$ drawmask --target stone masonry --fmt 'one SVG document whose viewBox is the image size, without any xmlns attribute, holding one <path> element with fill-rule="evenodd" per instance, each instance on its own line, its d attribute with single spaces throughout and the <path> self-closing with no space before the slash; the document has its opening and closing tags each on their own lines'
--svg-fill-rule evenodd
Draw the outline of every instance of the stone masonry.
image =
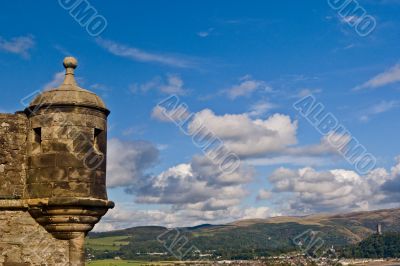
<svg viewBox="0 0 400 266">
<path fill-rule="evenodd" d="M 66 72 L 65 81 L 57 88 L 38 94 L 25 110 L 14 114 L 0 114 L 0 265 L 8 266 L 31 265 L 70 265 L 77 266 L 84 265 L 84 239 L 86 235 L 114 203 L 107 200 L 106 185 L 106 161 L 107 117 L 109 113 L 101 99 L 93 93 L 78 87 L 74 78 L 74 70 L 77 66 L 76 58 L 68 57 L 63 62 Z"/>
</svg>

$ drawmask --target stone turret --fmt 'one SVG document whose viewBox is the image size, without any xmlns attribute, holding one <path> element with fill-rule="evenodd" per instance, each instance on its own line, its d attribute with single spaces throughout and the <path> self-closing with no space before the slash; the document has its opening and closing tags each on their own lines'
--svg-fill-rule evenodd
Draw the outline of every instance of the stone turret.
<svg viewBox="0 0 400 266">
<path fill-rule="evenodd" d="M 19 208 L 28 212 L 34 220 L 55 238 L 61 241 L 68 241 L 69 255 L 69 264 L 75 266 L 84 265 L 84 238 L 87 234 L 114 203 L 107 200 L 106 183 L 107 121 L 109 111 L 102 100 L 97 95 L 78 86 L 74 77 L 74 72 L 78 64 L 76 58 L 66 57 L 63 63 L 66 70 L 64 82 L 57 88 L 43 92 L 32 101 L 23 113 L 20 112 L 13 116 L 21 120 L 18 130 L 13 128 L 10 132 L 17 131 L 20 135 L 26 131 L 26 142 L 22 136 L 21 141 L 24 146 L 19 145 L 21 161 L 14 164 L 23 166 L 17 169 L 21 175 L 16 185 L 20 186 L 21 195 L 1 195 L 1 191 L 11 191 L 0 188 L 0 199 L 7 199 L 0 203 L 0 210 L 15 210 Z M 1 166 L 5 169 L 11 168 L 11 164 Z M 15 140 L 10 140 L 10 146 L 14 145 Z M 12 117 L 6 116 L 11 122 Z M 0 182 L 3 177 L 0 172 Z M 21 173 L 26 168 L 25 174 Z"/>
<path fill-rule="evenodd" d="M 69 57 L 64 60 L 66 71 L 65 79 L 62 85 L 55 89 L 44 92 L 31 102 L 25 111 L 30 122 L 30 127 L 28 149 L 28 177 L 27 181 L 30 198 L 34 199 L 49 198 L 55 199 L 69 197 L 87 197 L 107 200 L 105 184 L 106 171 L 106 145 L 107 117 L 109 113 L 101 99 L 93 93 L 78 87 L 74 78 L 74 70 L 77 66 L 77 61 L 73 58 Z"/>
<path fill-rule="evenodd" d="M 107 201 L 106 186 L 106 161 L 107 117 L 109 113 L 101 99 L 95 94 L 77 86 L 74 76 L 74 71 L 77 66 L 77 59 L 70 57 L 66 57 L 63 64 L 66 70 L 64 82 L 58 88 L 44 92 L 31 102 L 30 106 L 25 109 L 30 123 L 30 130 L 28 138 L 28 164 L 27 187 L 28 194 L 31 200 L 30 207 L 30 214 L 49 232 L 56 238 L 71 240 L 70 253 L 76 252 L 81 253 L 74 259 L 83 260 L 83 238 L 114 203 Z"/>
</svg>

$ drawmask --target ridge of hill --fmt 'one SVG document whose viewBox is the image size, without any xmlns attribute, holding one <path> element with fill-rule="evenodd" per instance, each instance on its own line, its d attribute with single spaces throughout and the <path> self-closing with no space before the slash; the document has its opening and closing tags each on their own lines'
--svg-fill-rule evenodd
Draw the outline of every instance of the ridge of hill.
<svg viewBox="0 0 400 266">
<path fill-rule="evenodd" d="M 256 219 L 242 220 L 220 225 L 204 224 L 192 227 L 183 227 L 172 230 L 161 226 L 142 226 L 107 232 L 97 233 L 90 233 L 87 242 L 88 251 L 97 258 L 108 258 L 116 256 L 128 259 L 168 259 L 171 252 L 168 247 L 172 245 L 174 240 L 184 238 L 186 244 L 194 247 L 202 254 L 213 258 L 236 259 L 245 259 L 263 256 L 275 255 L 299 249 L 293 240 L 309 231 L 315 232 L 316 236 L 327 246 L 343 247 L 347 245 L 355 244 L 375 233 L 377 224 L 381 224 L 384 231 L 393 232 L 400 232 L 400 209 L 388 209 L 383 210 L 357 212 L 342 214 L 321 214 L 292 217 L 286 216 L 263 219 Z"/>
</svg>

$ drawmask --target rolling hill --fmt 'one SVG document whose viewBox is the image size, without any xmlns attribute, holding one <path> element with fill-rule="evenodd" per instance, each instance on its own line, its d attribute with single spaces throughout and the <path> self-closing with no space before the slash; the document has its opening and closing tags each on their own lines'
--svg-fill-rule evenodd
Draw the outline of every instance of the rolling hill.
<svg viewBox="0 0 400 266">
<path fill-rule="evenodd" d="M 203 257 L 233 259 L 245 259 L 279 254 L 299 250 L 299 243 L 303 245 L 310 240 L 310 232 L 312 233 L 311 242 L 318 239 L 326 247 L 341 247 L 352 244 L 356 244 L 374 233 L 378 223 L 382 224 L 383 230 L 390 232 L 400 232 L 400 208 L 374 211 L 332 215 L 322 214 L 297 217 L 276 217 L 265 219 L 242 220 L 222 225 L 216 225 L 206 224 L 193 227 L 185 227 L 169 230 L 165 227 L 155 226 L 134 227 L 122 230 L 90 234 L 87 240 L 88 253 L 95 258 L 106 258 L 119 257 L 129 259 L 166 259 L 180 257 Z"/>
</svg>

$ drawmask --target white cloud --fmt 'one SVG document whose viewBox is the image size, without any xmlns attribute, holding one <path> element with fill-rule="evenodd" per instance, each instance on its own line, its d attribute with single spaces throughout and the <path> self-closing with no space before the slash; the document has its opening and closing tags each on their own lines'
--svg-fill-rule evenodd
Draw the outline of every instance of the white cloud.
<svg viewBox="0 0 400 266">
<path fill-rule="evenodd" d="M 137 197 L 137 202 L 144 203 L 182 204 L 200 202 L 206 200 L 211 191 L 208 189 L 206 181 L 197 180 L 197 177 L 193 175 L 193 172 L 190 164 L 181 164 L 170 168 L 150 180 L 149 184 L 142 188 Z"/>
<path fill-rule="evenodd" d="M 352 16 L 348 16 L 340 17 L 340 21 L 343 23 L 345 23 L 353 25 L 357 24 L 361 19 L 360 17 L 354 15 Z"/>
<path fill-rule="evenodd" d="M 142 125 L 135 125 L 137 126 L 132 126 L 128 127 L 122 131 L 122 135 L 127 136 L 136 135 L 144 135 L 146 131 L 146 126 Z"/>
<path fill-rule="evenodd" d="M 279 106 L 275 104 L 267 101 L 261 101 L 252 105 L 249 112 L 247 114 L 252 117 L 257 117 L 261 116 L 265 114 L 269 111 L 273 109 L 278 107 Z"/>
<path fill-rule="evenodd" d="M 271 199 L 272 197 L 272 192 L 268 190 L 264 189 L 260 189 L 256 198 L 258 199 L 256 200 L 264 200 Z"/>
<path fill-rule="evenodd" d="M 215 181 L 218 175 L 208 175 L 207 171 L 197 170 L 194 161 L 189 164 L 176 165 L 156 176 L 148 179 L 147 188 L 151 188 L 149 193 L 142 186 L 136 195 L 137 202 L 118 203 L 115 209 L 109 211 L 95 229 L 97 231 L 111 230 L 143 225 L 160 225 L 170 227 L 192 226 L 207 223 L 221 224 L 243 219 L 265 218 L 280 215 L 301 215 L 322 212 L 343 212 L 381 208 L 386 208 L 395 204 L 400 200 L 400 157 L 398 157 L 396 163 L 389 172 L 382 168 L 378 168 L 361 177 L 353 171 L 342 169 L 319 171 L 309 167 L 294 170 L 280 167 L 268 177 L 273 189 L 259 189 L 257 200 L 267 200 L 276 205 L 274 208 L 265 206 L 255 207 L 241 204 L 248 193 L 244 186 L 248 181 L 225 184 Z M 155 210 L 147 206 L 152 203 L 164 205 Z M 142 206 L 141 202 L 147 204 Z"/>
<path fill-rule="evenodd" d="M 400 105 L 399 101 L 395 101 L 391 100 L 393 101 L 382 101 L 377 104 L 373 105 L 370 107 L 366 109 L 361 112 L 363 114 L 360 116 L 360 120 L 364 122 L 367 122 L 370 118 L 371 116 L 387 112 L 400 106 Z"/>
<path fill-rule="evenodd" d="M 147 52 L 139 49 L 135 47 L 130 47 L 110 40 L 106 40 L 101 38 L 96 39 L 97 44 L 104 48 L 109 52 L 114 55 L 127 58 L 136 61 L 142 62 L 157 63 L 176 67 L 183 68 L 190 68 L 195 66 L 195 63 L 190 60 L 182 58 L 177 56 Z"/>
<path fill-rule="evenodd" d="M 147 92 L 151 90 L 157 90 L 162 93 L 167 94 L 183 95 L 187 94 L 187 90 L 184 87 L 184 83 L 180 76 L 175 74 L 167 74 L 166 79 L 164 80 L 160 77 L 155 77 L 149 81 L 143 84 L 133 84 L 129 87 L 132 93 L 136 93 L 139 91 L 143 92 L 143 93 Z"/>
<path fill-rule="evenodd" d="M 150 143 L 136 142 L 131 143 L 113 139 L 110 143 L 109 162 L 109 187 L 124 186 L 127 192 L 134 195 L 136 204 L 163 206 L 161 211 L 149 212 L 137 211 L 149 219 L 156 217 L 161 224 L 179 224 L 186 223 L 217 222 L 222 220 L 255 217 L 264 217 L 275 212 L 269 207 L 249 208 L 241 203 L 249 195 L 248 186 L 255 176 L 254 168 L 243 163 L 231 173 L 222 173 L 220 167 L 204 156 L 194 156 L 190 162 L 178 164 L 156 175 L 149 174 L 149 169 L 158 160 L 158 150 Z M 208 109 L 195 113 L 188 125 L 188 130 L 193 134 L 202 125 L 222 140 L 227 150 L 234 152 L 242 159 L 275 159 L 279 157 L 302 159 L 304 165 L 306 156 L 313 158 L 335 152 L 325 137 L 319 144 L 302 147 L 297 147 L 297 121 L 292 121 L 288 115 L 275 114 L 265 119 L 253 119 L 247 114 L 233 114 L 217 115 Z M 374 185 L 384 183 L 387 179 L 384 172 L 377 172 L 364 183 L 356 173 L 339 169 L 320 173 L 311 168 L 304 168 L 297 171 L 288 169 L 274 172 L 275 177 L 284 172 L 279 178 L 269 180 L 273 185 L 273 195 L 267 190 L 259 191 L 258 200 L 269 199 L 273 201 L 282 194 L 289 193 L 294 197 L 288 197 L 291 209 L 298 210 L 312 209 L 312 200 L 320 199 L 314 210 L 329 210 L 337 208 L 336 202 L 341 202 L 342 206 L 366 206 L 366 199 L 372 195 L 379 197 L 380 193 L 372 194 Z M 156 106 L 153 110 L 153 118 L 166 121 L 162 108 Z M 187 117 L 188 110 L 183 109 L 179 118 Z M 310 191 L 301 190 L 308 185 L 312 186 Z M 355 188 L 361 188 L 362 192 L 355 191 Z"/>
<path fill-rule="evenodd" d="M 122 141 L 118 139 L 111 139 L 108 143 L 107 177 L 107 186 L 111 188 L 120 186 L 124 187 L 138 185 L 147 177 L 146 171 L 158 161 L 158 150 L 151 143 L 143 141 Z"/>
<path fill-rule="evenodd" d="M 296 213 L 331 212 L 340 212 L 356 210 L 366 210 L 381 205 L 387 197 L 387 193 L 383 192 L 383 185 L 390 181 L 395 177 L 382 168 L 378 168 L 373 170 L 364 176 L 359 175 L 353 171 L 342 169 L 336 169 L 324 171 L 318 171 L 311 167 L 307 167 L 295 170 L 281 167 L 276 170 L 269 176 L 268 180 L 272 184 L 275 195 L 279 194 L 286 193 L 285 198 L 290 203 L 288 211 Z"/>
<path fill-rule="evenodd" d="M 153 89 L 159 89 L 160 85 L 162 82 L 162 81 L 161 77 L 157 76 L 158 77 L 155 77 L 149 81 L 146 82 L 142 84 L 134 84 L 130 85 L 130 88 L 129 88 L 132 93 L 144 92 L 144 93 L 149 91 Z"/>
<path fill-rule="evenodd" d="M 158 105 L 153 108 L 151 115 L 152 118 L 163 122 L 180 121 L 182 121 L 189 116 L 188 110 L 181 106 L 173 110 L 168 110 L 164 107 Z"/>
<path fill-rule="evenodd" d="M 197 33 L 198 36 L 202 38 L 208 37 L 214 30 L 214 28 L 210 28 L 205 31 L 201 31 Z"/>
<path fill-rule="evenodd" d="M 203 31 L 204 32 L 199 32 L 196 34 L 200 37 L 204 38 L 208 36 L 209 34 L 209 32 Z"/>
<path fill-rule="evenodd" d="M 155 176 L 145 176 L 140 168 L 146 168 L 146 166 L 139 167 L 140 162 L 145 162 L 145 157 L 140 160 L 134 159 L 132 164 L 136 167 L 126 169 L 128 165 L 119 165 L 118 170 L 109 169 L 114 172 L 112 180 L 115 182 L 115 177 L 120 177 L 117 184 L 126 184 L 130 185 L 126 190 L 127 192 L 135 195 L 135 202 L 138 207 L 141 204 L 155 204 L 163 206 L 160 211 L 148 212 L 139 211 L 140 215 L 144 215 L 136 222 L 143 223 L 145 219 L 149 219 L 148 224 L 179 225 L 194 225 L 203 222 L 217 221 L 224 217 L 225 221 L 250 215 L 250 213 L 245 213 L 238 207 L 243 199 L 249 194 L 244 185 L 252 180 L 254 173 L 252 168 L 245 166 L 241 166 L 232 173 L 227 174 L 220 171 L 219 167 L 203 156 L 194 156 L 190 163 L 179 164 L 168 169 Z M 132 222 L 132 215 L 125 216 L 121 213 L 112 211 L 108 217 L 115 222 L 118 217 L 121 219 L 120 223 L 127 222 Z M 130 156 L 121 156 L 123 161 L 129 161 L 125 159 Z M 121 158 L 114 158 L 113 161 L 121 161 Z M 130 173 L 131 178 L 122 178 L 122 176 L 129 176 Z M 157 219 L 153 219 L 153 215 L 158 215 Z M 260 215 L 260 212 L 256 212 L 255 215 Z M 110 158 L 115 154 L 111 153 Z M 122 149 L 118 146 L 114 148 Z M 126 143 L 123 148 L 126 149 Z"/>
<path fill-rule="evenodd" d="M 241 219 L 265 219 L 271 216 L 271 210 L 267 207 L 252 207 L 244 210 L 244 214 Z"/>
<path fill-rule="evenodd" d="M 0 51 L 2 51 L 10 53 L 17 54 L 26 59 L 30 57 L 29 51 L 33 48 L 35 44 L 34 37 L 30 35 L 26 36 L 23 36 L 11 38 L 12 39 L 8 40 L 0 36 Z"/>
<path fill-rule="evenodd" d="M 341 157 L 339 156 L 351 139 L 351 136 L 338 134 L 332 132 L 323 137 L 318 144 L 315 144 L 303 146 L 292 146 L 284 148 L 278 153 L 269 154 L 263 157 L 257 158 L 250 158 L 245 161 L 250 165 L 257 166 L 282 165 L 285 164 L 295 165 L 320 166 L 329 165 L 333 163 L 335 159 L 340 161 Z"/>
<path fill-rule="evenodd" d="M 191 165 L 193 170 L 198 176 L 199 180 L 206 180 L 208 185 L 213 186 L 221 186 L 242 184 L 250 182 L 254 176 L 254 172 L 253 168 L 248 166 L 244 164 L 240 164 L 238 168 L 234 169 L 234 171 L 228 173 L 222 171 L 220 165 L 216 164 L 207 158 L 203 156 L 194 156 L 192 160 Z"/>
<path fill-rule="evenodd" d="M 167 109 L 161 106 L 157 106 L 153 108 L 151 117 L 163 122 L 181 121 L 185 121 L 185 126 L 184 131 L 205 145 L 217 141 L 223 145 L 225 151 L 231 152 L 250 165 L 257 166 L 264 166 L 281 164 L 300 165 L 319 166 L 332 164 L 335 159 L 340 161 L 339 155 L 341 151 L 339 148 L 343 149 L 350 140 L 350 136 L 335 135 L 329 134 L 321 138 L 320 143 L 303 146 L 298 146 L 297 133 L 297 121 L 293 121 L 289 116 L 277 113 L 263 119 L 257 118 L 252 118 L 249 113 L 216 115 L 211 109 L 205 109 L 199 112 L 190 114 L 188 110 L 181 105 L 175 109 Z"/>
<path fill-rule="evenodd" d="M 205 109 L 195 114 L 193 121 L 189 125 L 189 132 L 195 132 L 203 125 L 211 132 L 221 139 L 224 143 L 228 150 L 232 151 L 241 157 L 261 156 L 270 153 L 279 152 L 289 146 L 297 143 L 296 133 L 297 129 L 297 121 L 291 121 L 290 117 L 282 114 L 275 114 L 264 120 L 260 119 L 253 120 L 246 114 L 227 114 L 220 116 L 216 115 L 210 109 Z"/>
<path fill-rule="evenodd" d="M 131 203 L 123 203 L 121 202 L 115 206 L 115 208 L 109 210 L 99 223 L 95 225 L 94 231 L 106 231 L 129 228 L 134 226 L 155 225 L 170 226 L 174 226 L 178 225 L 178 219 L 183 217 L 179 217 L 172 212 L 167 210 L 141 210 L 139 209 Z"/>
<path fill-rule="evenodd" d="M 246 162 L 250 165 L 256 166 L 260 166 L 281 165 L 286 164 L 302 166 L 306 165 L 315 166 L 321 166 L 328 165 L 332 163 L 332 159 L 326 158 L 319 156 L 310 156 L 306 155 L 302 154 L 304 155 L 288 155 L 276 156 L 264 158 L 258 158 L 246 160 Z"/>
<path fill-rule="evenodd" d="M 391 169 L 391 177 L 389 180 L 385 180 L 385 183 L 383 183 L 382 188 L 385 193 L 387 193 L 387 197 L 385 201 L 389 203 L 392 202 L 398 203 L 400 200 L 400 192 L 399 194 L 400 188 L 400 156 L 396 156 L 396 164 Z"/>
<path fill-rule="evenodd" d="M 97 83 L 93 83 L 95 84 L 91 84 L 90 87 L 91 90 L 95 90 L 103 92 L 107 92 L 112 91 L 110 90 L 112 89 L 107 86 L 103 84 Z"/>
<path fill-rule="evenodd" d="M 377 114 L 385 112 L 395 107 L 397 107 L 399 106 L 399 102 L 397 101 L 381 101 L 380 103 L 372 106 L 369 113 L 373 114 Z"/>
<path fill-rule="evenodd" d="M 352 43 L 348 45 L 343 48 L 343 50 L 347 50 L 355 47 L 356 45 Z"/>
<path fill-rule="evenodd" d="M 192 160 L 189 164 L 180 164 L 170 168 L 156 176 L 147 179 L 147 183 L 138 189 L 131 192 L 136 193 L 136 202 L 142 203 L 172 204 L 175 208 L 184 209 L 188 208 L 198 210 L 218 210 L 237 205 L 240 203 L 240 199 L 246 196 L 246 191 L 242 185 L 251 181 L 254 173 L 252 168 L 244 166 L 239 167 L 236 171 L 229 173 L 221 172 L 219 166 L 202 156 L 194 156 Z"/>
<path fill-rule="evenodd" d="M 319 89 L 315 89 L 303 88 L 305 89 L 301 89 L 295 96 L 297 98 L 303 98 L 309 95 L 320 93 L 323 90 Z"/>
<path fill-rule="evenodd" d="M 67 49 L 61 45 L 57 44 L 53 46 L 55 47 L 54 48 L 62 54 L 62 55 L 67 56 L 71 56 L 74 54 L 72 53 Z"/>
<path fill-rule="evenodd" d="M 320 143 L 311 145 L 294 147 L 288 147 L 285 151 L 286 154 L 293 156 L 308 156 L 329 155 L 327 154 L 335 155 L 340 154 L 349 142 L 351 140 L 351 136 L 347 134 L 340 134 L 333 132 L 331 132 L 321 138 Z"/>
<path fill-rule="evenodd" d="M 122 161 L 131 161 L 135 166 L 131 168 L 126 164 L 120 164 L 112 170 L 111 181 L 131 185 L 126 191 L 135 195 L 135 205 L 123 210 L 118 203 L 116 209 L 110 211 L 95 230 L 107 230 L 147 224 L 174 226 L 186 226 L 209 222 L 227 222 L 239 219 L 252 217 L 257 218 L 268 216 L 269 209 L 265 207 L 255 208 L 240 208 L 241 201 L 249 194 L 245 185 L 252 180 L 254 173 L 252 167 L 242 166 L 232 173 L 228 174 L 220 171 L 219 167 L 203 156 L 194 156 L 190 163 L 179 164 L 168 169 L 155 176 L 145 176 L 142 169 L 147 169 L 146 165 L 141 167 L 137 166 L 146 161 L 148 156 L 142 156 L 141 160 L 136 159 L 137 155 L 119 155 L 120 158 L 114 158 L 116 149 L 121 153 L 122 145 L 124 150 L 130 150 L 125 143 L 113 144 L 109 158 L 113 158 L 111 163 Z M 158 210 L 134 210 L 142 204 L 156 204 L 160 206 Z M 131 174 L 132 178 L 121 178 Z M 125 159 L 130 157 L 134 159 Z"/>
<path fill-rule="evenodd" d="M 273 216 L 277 214 L 267 207 L 245 207 L 247 208 L 232 207 L 215 211 L 201 211 L 193 209 L 171 209 L 149 210 L 137 209 L 137 205 L 134 206 L 128 202 L 127 204 L 118 204 L 115 208 L 110 210 L 95 227 L 93 231 L 106 231 L 129 228 L 134 226 L 155 225 L 165 226 L 169 228 L 189 226 L 195 226 L 206 223 L 223 224 L 239 220 L 246 219 L 265 218 Z"/>
<path fill-rule="evenodd" d="M 304 162 L 312 157 L 324 155 L 334 155 L 338 154 L 337 149 L 328 141 L 328 137 L 323 137 L 320 143 L 307 146 L 296 146 L 297 142 L 297 121 L 292 121 L 289 116 L 277 113 L 270 116 L 264 119 L 256 118 L 252 118 L 249 113 L 216 115 L 211 109 L 205 109 L 192 115 L 189 120 L 189 111 L 182 107 L 176 109 L 168 110 L 160 106 L 155 106 L 152 111 L 152 118 L 165 122 L 171 122 L 171 117 L 176 121 L 183 121 L 186 119 L 187 131 L 195 138 L 203 138 L 206 143 L 211 135 L 213 139 L 218 139 L 223 142 L 225 149 L 235 154 L 242 159 L 247 159 L 262 158 L 266 164 L 273 164 L 283 160 L 289 163 Z M 316 162 L 316 166 L 325 163 L 322 158 L 315 158 L 310 162 Z M 251 162 L 255 165 L 259 164 L 260 160 Z M 342 141 L 349 140 L 346 138 L 341 138 Z M 261 110 L 266 107 L 261 105 Z"/>
<path fill-rule="evenodd" d="M 54 74 L 53 79 L 44 85 L 42 90 L 45 91 L 47 91 L 56 88 L 62 84 L 65 76 L 65 73 L 63 72 L 58 72 Z"/>
<path fill-rule="evenodd" d="M 160 91 L 167 94 L 176 94 L 180 95 L 185 94 L 185 92 L 183 88 L 184 83 L 182 79 L 177 75 L 173 75 L 169 74 L 168 76 L 167 74 L 167 83 L 163 85 L 160 86 Z"/>
<path fill-rule="evenodd" d="M 252 79 L 251 76 L 247 75 L 240 79 L 240 83 L 226 90 L 225 92 L 230 99 L 235 99 L 239 97 L 247 97 L 257 91 L 269 92 L 273 91 L 271 87 L 269 86 L 263 81 Z"/>
<path fill-rule="evenodd" d="M 396 65 L 372 78 L 363 84 L 355 87 L 354 90 L 369 89 L 373 89 L 381 87 L 398 82 L 400 81 L 400 64 L 396 64 Z"/>
</svg>

